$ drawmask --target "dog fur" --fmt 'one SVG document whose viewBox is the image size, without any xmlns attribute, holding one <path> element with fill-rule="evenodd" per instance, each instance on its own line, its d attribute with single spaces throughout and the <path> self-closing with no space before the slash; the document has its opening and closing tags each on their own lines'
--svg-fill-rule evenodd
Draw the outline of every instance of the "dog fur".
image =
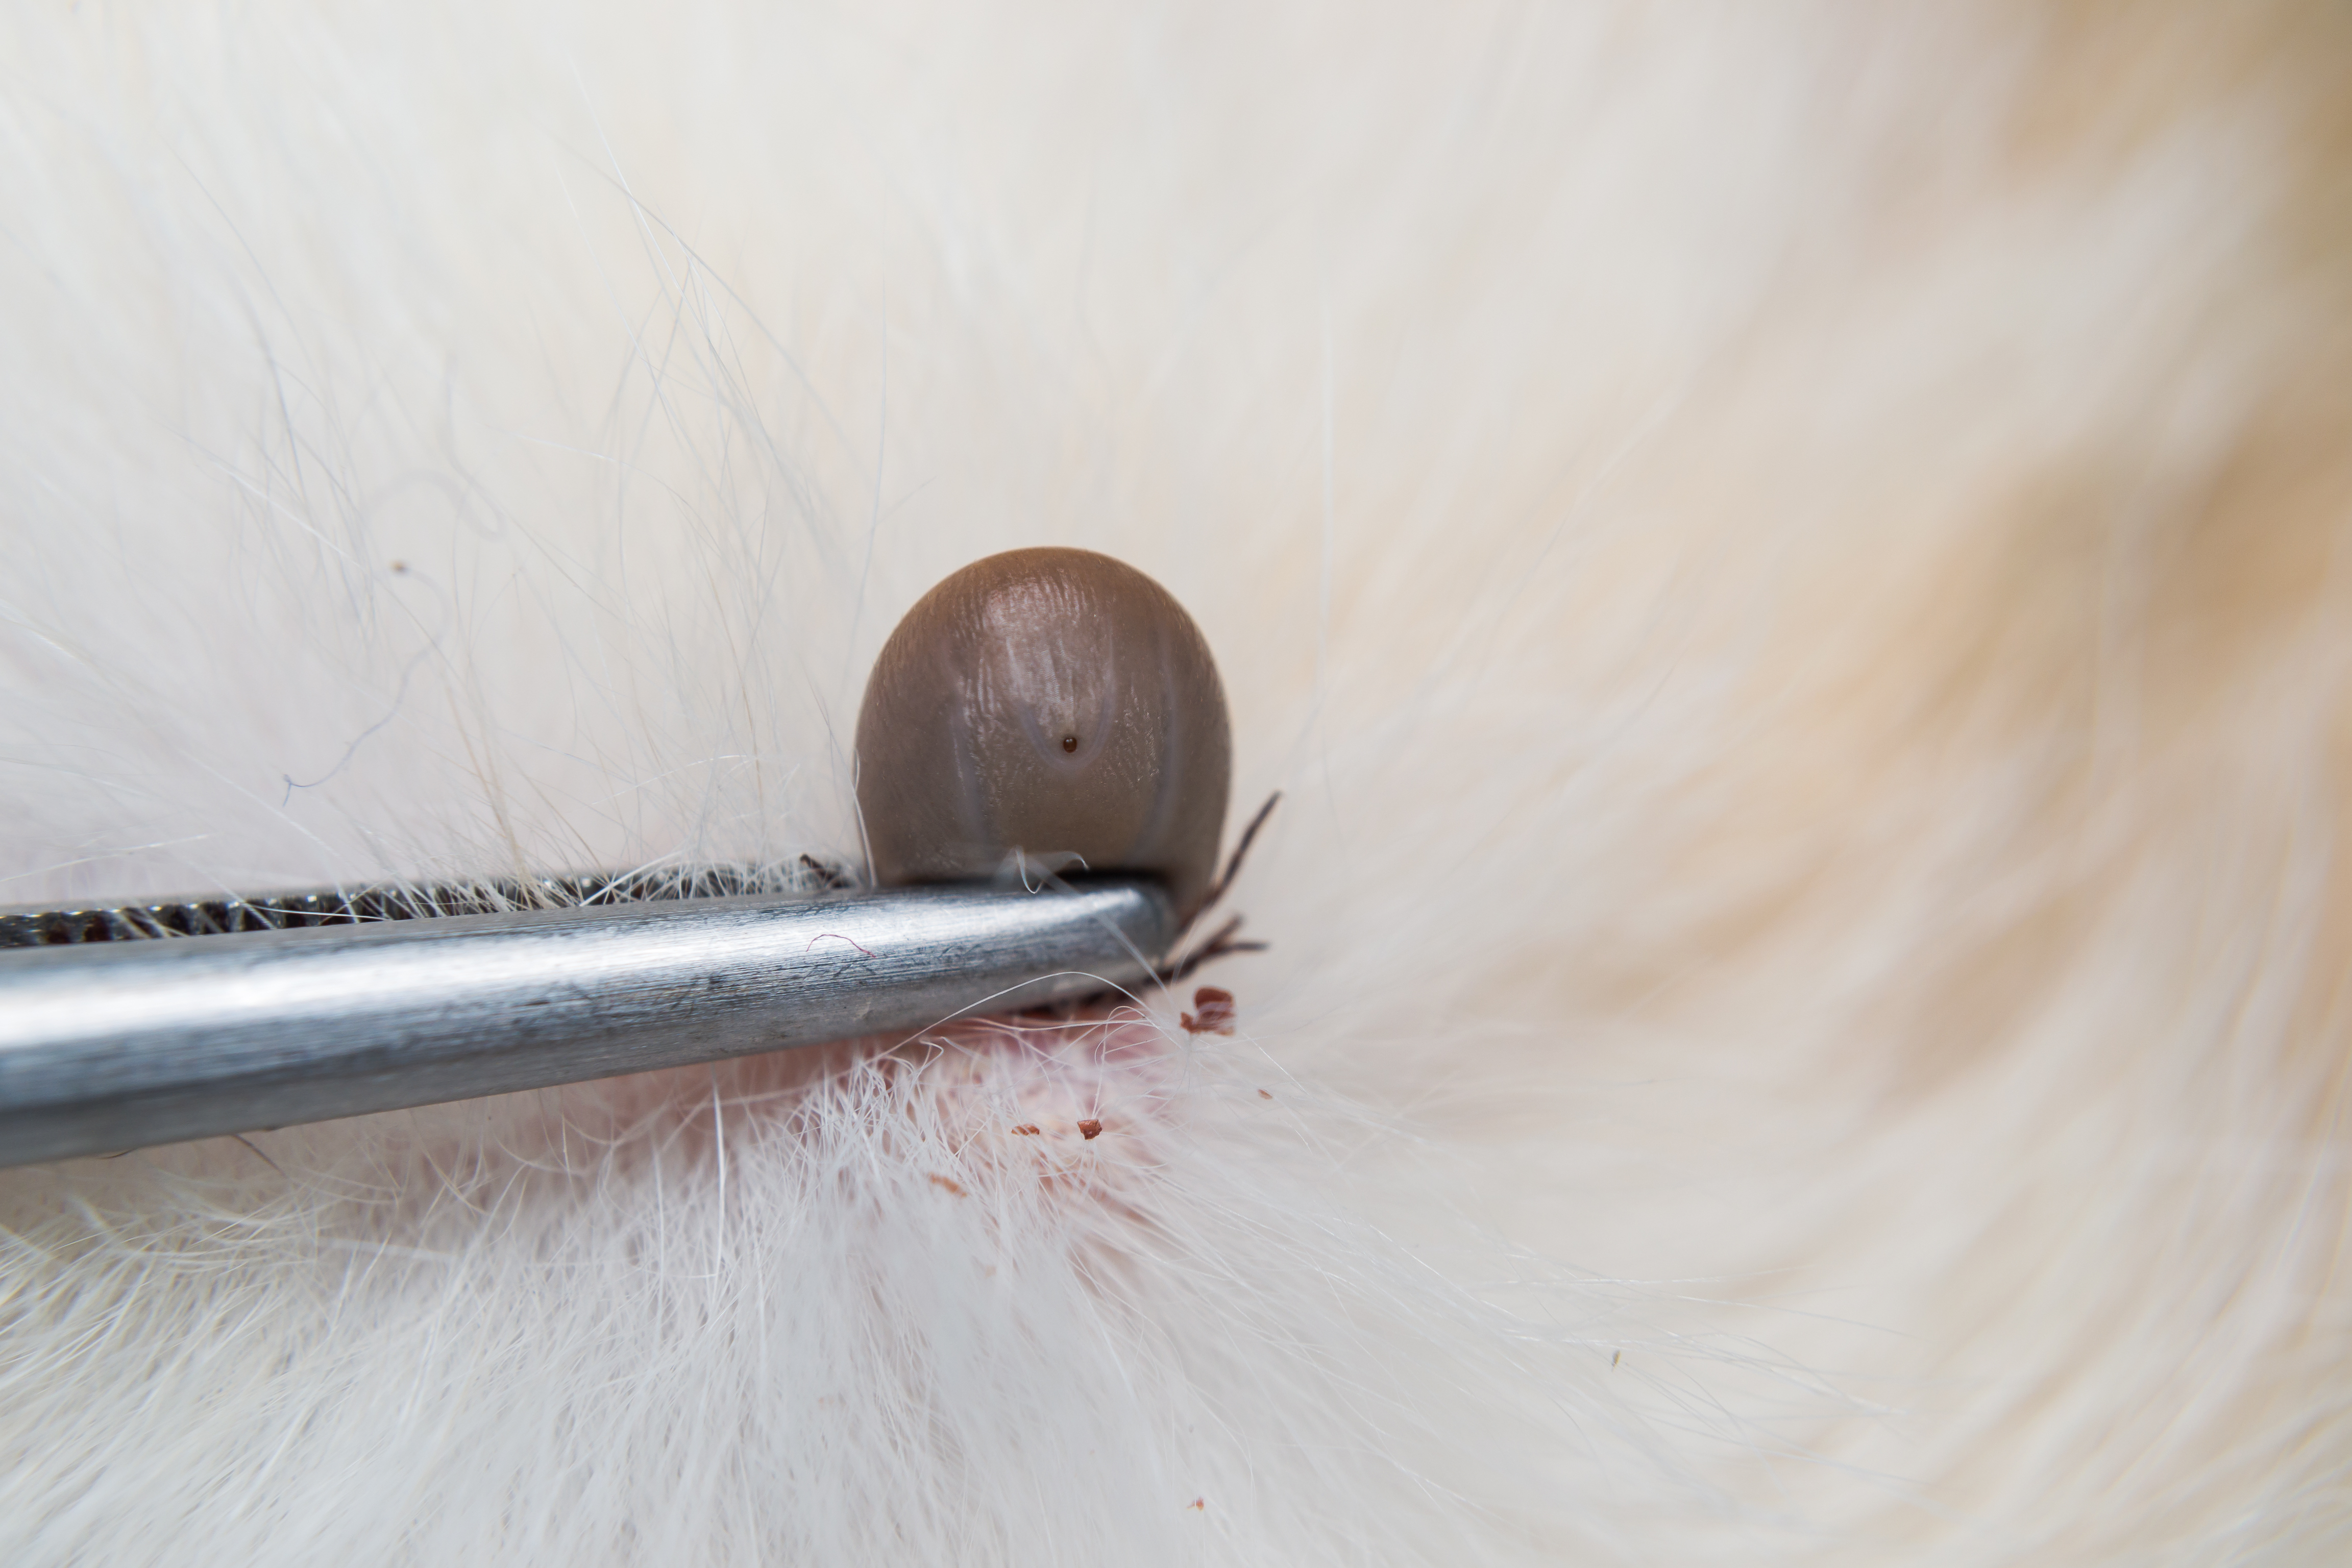
<svg viewBox="0 0 2352 1568">
<path fill-rule="evenodd" d="M 1236 895 L 1267 950 L 1209 973 L 1240 999 L 1233 1037 L 1183 1029 L 1184 994 L 1071 1027 L 993 1026 L 0 1173 L 0 1558 L 11 1563 L 2318 1563 L 2346 1550 L 2352 1389 L 2345 1127 L 2352 596 L 2352 22 L 2320 5 L 1244 5 L 19 7 L 0 22 L 0 879 L 15 903 L 856 852 L 848 742 L 866 668 L 899 612 L 948 571 L 1004 547 L 1082 544 L 1150 572 L 1202 624 L 1234 703 L 1238 813 L 1286 793 Z"/>
</svg>

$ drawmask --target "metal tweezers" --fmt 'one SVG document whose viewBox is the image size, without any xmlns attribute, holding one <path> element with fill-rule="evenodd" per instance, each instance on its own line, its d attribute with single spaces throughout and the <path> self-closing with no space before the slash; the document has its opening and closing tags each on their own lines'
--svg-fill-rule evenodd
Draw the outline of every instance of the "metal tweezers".
<svg viewBox="0 0 2352 1568">
<path fill-rule="evenodd" d="M 804 860 L 791 890 L 732 868 L 431 889 L 405 887 L 58 910 L 0 911 L 0 1167 L 549 1086 L 866 1036 L 909 1035 L 972 1013 L 1009 1013 L 1160 978 L 1158 967 L 1181 931 L 1167 894 L 1147 879 L 1102 879 L 1034 892 L 960 886 L 860 891 L 833 869 Z"/>
</svg>

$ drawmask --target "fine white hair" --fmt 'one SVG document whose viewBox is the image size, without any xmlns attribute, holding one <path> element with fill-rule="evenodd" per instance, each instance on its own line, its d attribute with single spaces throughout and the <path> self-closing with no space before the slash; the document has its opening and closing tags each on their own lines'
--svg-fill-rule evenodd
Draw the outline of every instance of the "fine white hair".
<svg viewBox="0 0 2352 1568">
<path fill-rule="evenodd" d="M 0 42 L 0 898 L 16 904 L 859 855 L 849 751 L 865 670 L 900 613 L 949 571 L 1003 548 L 1078 544 L 1150 573 L 1199 621 L 1233 703 L 1236 820 L 1285 792 L 1232 900 L 1267 947 L 1202 973 L 1238 999 L 1233 1035 L 1187 1030 L 1190 984 L 1127 1005 L 0 1173 L 0 1558 L 11 1563 L 2294 1563 L 2341 1550 L 2352 1436 L 2343 1144 L 2352 518 L 2352 250 L 2345 19 L 2284 6 L 2109 12 L 1803 5 L 479 6 L 15 7 Z"/>
</svg>

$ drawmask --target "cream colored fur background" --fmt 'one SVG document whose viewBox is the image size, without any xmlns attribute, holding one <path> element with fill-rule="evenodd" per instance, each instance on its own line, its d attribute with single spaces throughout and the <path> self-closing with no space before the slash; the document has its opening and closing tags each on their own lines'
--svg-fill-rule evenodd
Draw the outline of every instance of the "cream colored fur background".
<svg viewBox="0 0 2352 1568">
<path fill-rule="evenodd" d="M 833 1052 L 0 1174 L 0 1558 L 11 1563 L 2325 1563 L 2346 1550 L 2347 1426 L 2346 684 L 2352 668 L 2352 143 L 2346 18 L 2322 6 L 1461 5 L 142 7 L 35 2 L 0 17 L 0 893 L 18 902 L 849 850 L 847 741 L 866 663 L 900 611 L 946 571 L 1014 544 L 1085 544 L 1153 573 L 1202 624 L 1234 703 L 1238 813 L 1286 792 L 1237 900 L 1272 951 L 1219 972 L 1243 1007 L 1233 1041 L 1134 1025 L 1123 1038 Z"/>
</svg>

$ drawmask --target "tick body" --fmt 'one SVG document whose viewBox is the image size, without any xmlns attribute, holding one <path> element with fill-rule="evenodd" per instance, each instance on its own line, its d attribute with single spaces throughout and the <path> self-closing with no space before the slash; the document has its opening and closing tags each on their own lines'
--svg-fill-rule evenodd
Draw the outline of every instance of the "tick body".
<svg viewBox="0 0 2352 1568">
<path fill-rule="evenodd" d="M 885 645 L 867 686 L 857 730 L 858 797 L 876 879 L 886 885 L 986 878 L 1016 862 L 1152 874 L 1165 880 L 1181 918 L 1190 919 L 1211 895 L 1230 781 L 1231 733 L 1221 682 L 1205 642 L 1186 612 L 1151 578 L 1108 556 L 1075 549 L 1034 548 L 990 556 L 946 578 L 913 606 Z"/>
</svg>

